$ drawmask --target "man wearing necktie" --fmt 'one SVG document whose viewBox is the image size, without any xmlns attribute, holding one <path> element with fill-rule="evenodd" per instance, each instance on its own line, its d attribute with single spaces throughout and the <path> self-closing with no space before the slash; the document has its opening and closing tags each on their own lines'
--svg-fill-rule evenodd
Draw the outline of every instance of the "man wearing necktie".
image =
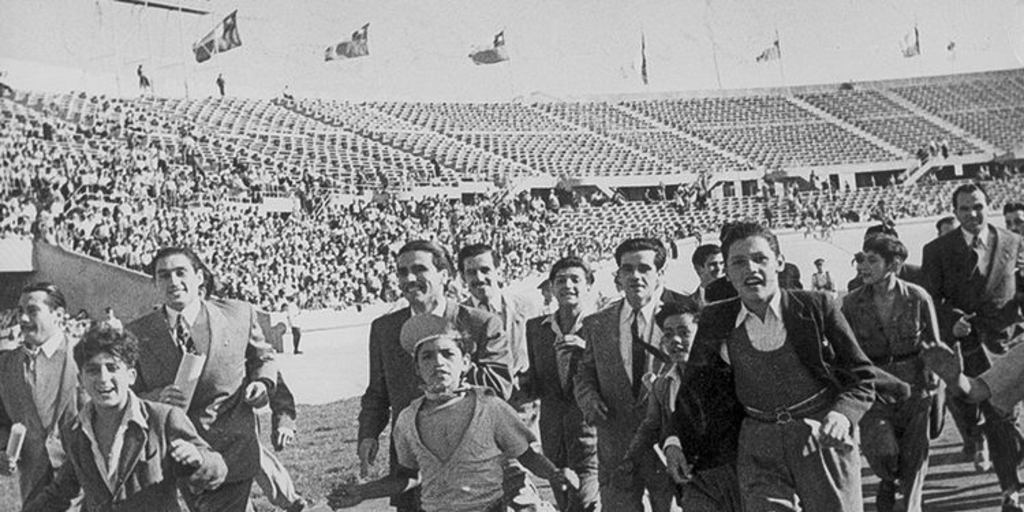
<svg viewBox="0 0 1024 512">
<path fill-rule="evenodd" d="M 17 469 L 19 473 L 19 487 L 23 504 L 27 503 L 52 481 L 58 468 L 65 462 L 65 455 L 59 437 L 60 425 L 74 420 L 84 399 L 79 395 L 77 383 L 77 367 L 70 352 L 73 343 L 65 333 L 63 323 L 67 305 L 64 295 L 55 285 L 48 283 L 35 283 L 24 288 L 19 299 L 19 322 L 24 341 L 20 349 L 0 353 L 0 443 L 6 444 L 13 424 L 20 423 L 27 428 L 19 460 L 9 460 L 5 452 L 0 451 L 0 474 L 9 476 Z M 77 503 L 70 510 L 78 510 Z"/>
<path fill-rule="evenodd" d="M 626 511 L 643 511 L 643 497 L 645 489 L 649 492 L 652 510 L 656 512 L 673 510 L 674 486 L 652 447 L 647 447 L 639 456 L 634 477 L 628 481 L 613 478 L 615 468 L 619 466 L 627 452 L 629 443 L 644 417 L 648 392 L 644 382 L 644 374 L 657 372 L 662 363 L 655 355 L 661 353 L 651 344 L 660 342 L 661 334 L 654 321 L 654 316 L 663 304 L 671 302 L 693 302 L 689 296 L 664 289 L 663 284 L 666 249 L 659 240 L 651 238 L 633 238 L 620 243 L 615 252 L 615 260 L 618 266 L 616 279 L 625 297 L 598 313 L 585 318 L 579 334 L 587 343 L 575 379 L 575 392 L 578 403 L 588 423 L 597 425 L 600 493 L 603 510 Z"/>
<path fill-rule="evenodd" d="M 267 402 L 277 380 L 277 369 L 273 362 L 272 349 L 265 341 L 253 306 L 244 302 L 207 298 L 205 279 L 208 271 L 195 253 L 188 248 L 172 247 L 159 250 L 153 258 L 153 281 L 164 298 L 164 304 L 150 313 L 131 322 L 127 327 L 139 340 L 140 352 L 134 389 L 141 397 L 185 408 L 198 433 L 223 457 L 228 468 L 226 480 L 218 489 L 197 494 L 184 490 L 183 496 L 191 511 L 244 512 L 249 506 L 249 492 L 260 463 L 260 450 L 257 438 L 254 410 Z M 206 360 L 190 403 L 175 382 L 178 366 L 186 353 L 204 355 Z"/>
<path fill-rule="evenodd" d="M 965 375 L 975 377 L 984 372 L 1011 347 L 1020 342 L 1024 329 L 1019 302 L 1015 299 L 1018 276 L 1024 266 L 1024 243 L 1019 235 L 988 223 L 985 214 L 988 207 L 988 193 L 979 185 L 971 183 L 959 186 L 953 193 L 953 207 L 961 226 L 924 246 L 922 267 L 925 274 L 926 288 L 933 298 L 936 307 L 942 338 L 952 343 L 959 343 L 963 354 Z M 1024 510 L 1017 465 L 1021 460 L 1024 438 L 1016 425 L 1017 411 L 1000 412 L 986 400 L 979 405 L 985 420 L 981 430 L 988 442 L 992 463 L 1004 494 L 1002 510 L 1014 512 Z"/>
<path fill-rule="evenodd" d="M 594 510 L 599 502 L 597 470 L 597 433 L 594 427 L 586 423 L 573 395 L 574 379 L 585 345 L 583 339 L 578 336 L 594 276 L 589 266 L 581 258 L 569 256 L 558 260 L 550 269 L 549 280 L 558 308 L 555 312 L 530 319 L 525 327 L 528 346 L 529 366 L 520 384 L 525 393 L 540 400 L 540 436 L 543 452 L 557 467 L 568 467 L 576 472 L 580 480 L 579 490 L 552 490 L 560 511 L 581 512 Z"/>
</svg>

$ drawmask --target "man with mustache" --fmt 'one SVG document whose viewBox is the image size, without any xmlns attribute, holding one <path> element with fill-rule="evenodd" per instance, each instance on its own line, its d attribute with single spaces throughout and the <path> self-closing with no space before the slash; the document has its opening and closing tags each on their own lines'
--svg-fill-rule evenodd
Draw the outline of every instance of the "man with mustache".
<svg viewBox="0 0 1024 512">
<path fill-rule="evenodd" d="M 470 355 L 471 362 L 466 372 L 466 381 L 472 385 L 488 387 L 507 400 L 512 392 L 512 379 L 509 369 L 511 360 L 507 337 L 502 327 L 501 320 L 493 314 L 457 303 L 445 296 L 445 287 L 452 274 L 452 264 L 448 253 L 434 242 L 414 239 L 399 248 L 396 264 L 397 280 L 401 291 L 409 306 L 375 319 L 371 325 L 369 346 L 370 360 L 369 383 L 362 398 L 359 416 L 358 451 L 362 476 L 366 476 L 379 451 L 379 436 L 389 424 L 393 427 L 399 412 L 423 394 L 416 375 L 416 365 L 412 356 L 401 347 L 400 336 L 404 323 L 415 315 L 432 315 L 448 319 L 458 331 L 467 333 L 476 348 Z M 414 492 L 406 492 L 392 498 L 391 503 L 398 511 L 419 511 L 418 498 Z M 392 473 L 399 468 L 393 443 L 389 442 L 389 461 Z"/>
<path fill-rule="evenodd" d="M 652 448 L 647 446 L 637 458 L 633 478 L 626 480 L 615 478 L 615 471 L 626 455 L 631 440 L 645 414 L 649 390 L 644 382 L 647 373 L 657 373 L 661 366 L 668 363 L 668 358 L 658 347 L 662 334 L 655 322 L 655 316 L 664 304 L 675 302 L 693 302 L 689 296 L 665 289 L 663 285 L 666 250 L 661 241 L 651 238 L 633 238 L 622 242 L 614 252 L 618 268 L 616 279 L 625 296 L 607 308 L 584 319 L 579 336 L 587 342 L 575 380 L 575 395 L 587 422 L 597 427 L 600 494 L 603 509 L 619 512 L 642 511 L 645 490 L 649 492 L 651 508 L 656 512 L 673 510 L 674 484 Z"/>
<path fill-rule="evenodd" d="M 67 303 L 61 290 L 51 283 L 36 283 L 23 288 L 19 300 L 19 322 L 24 342 L 21 348 L 0 353 L 0 442 L 6 443 L 13 424 L 19 423 L 27 427 L 19 460 L 10 460 L 5 451 L 0 451 L 0 474 L 10 476 L 18 469 L 20 493 L 23 503 L 27 503 L 41 493 L 47 484 L 51 483 L 66 459 L 60 439 L 60 428 L 64 424 L 75 420 L 84 398 L 77 385 L 78 370 L 72 355 L 72 341 L 65 332 L 63 323 L 66 315 Z M 71 510 L 79 509 L 76 504 Z"/>
</svg>

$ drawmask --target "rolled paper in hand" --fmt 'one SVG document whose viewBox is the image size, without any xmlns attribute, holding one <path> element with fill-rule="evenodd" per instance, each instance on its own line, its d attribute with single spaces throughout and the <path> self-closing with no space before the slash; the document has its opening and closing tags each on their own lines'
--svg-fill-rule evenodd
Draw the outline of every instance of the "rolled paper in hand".
<svg viewBox="0 0 1024 512">
<path fill-rule="evenodd" d="M 10 461 L 17 461 L 20 455 L 26 433 L 26 427 L 20 423 L 16 423 L 11 426 L 9 439 L 7 445 L 6 454 Z"/>
<path fill-rule="evenodd" d="M 206 355 L 187 353 L 183 355 L 178 369 L 174 383 L 181 391 L 186 399 L 185 410 L 189 409 L 198 381 L 204 367 L 206 360 Z"/>
</svg>

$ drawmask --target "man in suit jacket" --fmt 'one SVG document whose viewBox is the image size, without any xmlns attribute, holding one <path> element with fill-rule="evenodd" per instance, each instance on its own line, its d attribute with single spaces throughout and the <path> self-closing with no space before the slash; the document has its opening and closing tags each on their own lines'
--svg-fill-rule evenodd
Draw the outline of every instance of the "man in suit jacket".
<svg viewBox="0 0 1024 512">
<path fill-rule="evenodd" d="M 10 475 L 17 469 L 19 473 L 19 486 L 22 502 L 26 503 L 43 490 L 53 479 L 66 458 L 60 440 L 60 427 L 74 420 L 84 399 L 79 392 L 77 384 L 78 371 L 71 354 L 73 341 L 65 332 L 63 326 L 67 305 L 63 293 L 52 283 L 36 283 L 23 288 L 19 300 L 19 321 L 24 343 L 20 348 L 0 353 L 0 438 L 4 443 L 9 438 L 12 425 L 18 422 L 27 428 L 19 460 L 9 460 L 5 452 L 0 451 L 0 474 Z"/>
<path fill-rule="evenodd" d="M 509 372 L 510 356 L 507 339 L 499 318 L 487 312 L 462 305 L 445 297 L 444 290 L 453 269 L 448 253 L 435 243 L 423 240 L 409 242 L 399 249 L 397 259 L 397 274 L 399 286 L 409 306 L 372 321 L 369 342 L 370 374 L 368 386 L 362 398 L 359 416 L 358 451 L 362 476 L 367 475 L 379 449 L 378 437 L 389 424 L 393 426 L 400 412 L 422 393 L 414 359 L 400 345 L 401 328 L 412 315 L 429 314 L 445 317 L 460 331 L 467 333 L 475 342 L 477 350 L 472 356 L 472 363 L 466 381 L 473 385 L 488 387 L 507 400 L 512 393 L 512 379 Z M 415 493 L 405 493 L 392 499 L 391 504 L 401 511 L 419 511 Z M 393 445 L 389 444 L 391 470 L 398 469 L 397 460 Z"/>
<path fill-rule="evenodd" d="M 990 367 L 992 358 L 998 358 L 1011 346 L 1019 342 L 1024 331 L 1024 322 L 1016 299 L 1017 277 L 1024 266 L 1024 243 L 1019 235 L 987 223 L 985 214 L 988 207 L 988 196 L 983 187 L 972 183 L 959 186 L 953 193 L 954 210 L 961 227 L 925 245 L 923 252 L 923 266 L 927 289 L 934 299 L 943 339 L 960 343 L 964 359 L 964 374 L 971 377 L 978 376 Z M 1024 509 L 1019 493 L 1021 484 L 1016 468 L 1021 459 L 1024 437 L 1015 425 L 1017 413 L 1001 413 L 986 401 L 979 406 L 985 421 L 981 429 L 988 441 L 992 462 L 1004 494 L 1003 511 L 1019 511 Z"/>
<path fill-rule="evenodd" d="M 305 509 L 307 502 L 296 490 L 290 474 L 274 453 L 261 443 L 260 448 L 260 470 L 255 477 L 255 482 L 263 491 L 264 496 L 274 505 L 289 512 L 299 512 Z M 269 406 L 271 411 L 271 441 L 275 451 L 281 451 L 295 439 L 296 427 L 296 407 L 294 397 L 279 371 L 274 394 L 270 398 Z"/>
<path fill-rule="evenodd" d="M 159 250 L 153 258 L 154 283 L 164 297 L 164 304 L 148 314 L 131 322 L 127 327 L 139 340 L 140 352 L 135 390 L 143 398 L 184 408 L 200 435 L 224 458 L 228 471 L 225 483 L 215 491 L 200 493 L 183 492 L 185 500 L 192 511 L 246 511 L 253 479 L 259 470 L 260 454 L 254 409 L 266 404 L 277 380 L 272 347 L 266 343 L 253 306 L 244 302 L 203 298 L 208 272 L 202 262 L 189 248 L 171 247 Z M 205 355 L 206 360 L 190 402 L 175 382 L 178 367 L 185 353 Z"/>
<path fill-rule="evenodd" d="M 580 335 L 587 343 L 575 382 L 575 395 L 587 421 L 597 426 L 600 492 L 602 505 L 604 509 L 627 512 L 644 510 L 642 501 L 645 489 L 649 492 L 652 509 L 656 512 L 672 510 L 675 487 L 652 448 L 648 447 L 641 456 L 633 479 L 629 481 L 614 478 L 613 470 L 622 462 L 634 433 L 638 428 L 645 412 L 648 392 L 643 382 L 645 373 L 655 373 L 666 358 L 657 347 L 662 335 L 653 318 L 662 305 L 669 302 L 692 301 L 688 296 L 664 289 L 663 282 L 666 253 L 663 243 L 650 237 L 625 240 L 614 252 L 618 269 L 616 278 L 626 297 L 603 310 L 584 319 Z"/>
<path fill-rule="evenodd" d="M 722 241 L 728 276 L 740 297 L 709 305 L 704 309 L 687 372 L 727 362 L 732 369 L 735 394 L 748 415 L 743 419 L 738 443 L 737 472 L 744 511 L 809 510 L 862 511 L 860 456 L 855 440 L 855 427 L 874 400 L 876 370 L 860 349 L 851 330 L 833 300 L 823 293 L 781 289 L 779 274 L 784 266 L 777 239 L 769 229 L 757 223 L 738 223 Z"/>
<path fill-rule="evenodd" d="M 568 512 L 594 511 L 599 504 L 597 448 L 597 433 L 594 427 L 586 423 L 573 393 L 574 379 L 586 343 L 577 335 L 582 327 L 584 304 L 594 280 L 593 272 L 583 259 L 570 256 L 557 261 L 550 270 L 549 281 L 558 304 L 556 312 L 530 319 L 526 325 L 529 361 L 529 367 L 521 384 L 525 393 L 540 399 L 540 438 L 544 454 L 558 467 L 567 467 L 575 471 L 580 480 L 579 489 L 552 490 L 560 510 Z"/>
</svg>

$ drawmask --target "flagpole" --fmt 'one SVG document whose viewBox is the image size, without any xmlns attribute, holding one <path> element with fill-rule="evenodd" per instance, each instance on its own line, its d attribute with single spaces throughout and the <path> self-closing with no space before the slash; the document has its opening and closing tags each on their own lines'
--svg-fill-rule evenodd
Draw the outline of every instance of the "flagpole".
<svg viewBox="0 0 1024 512">
<path fill-rule="evenodd" d="M 781 43 L 778 30 L 776 25 L 775 32 L 775 45 L 778 52 L 778 59 L 780 75 L 783 87 L 787 87 L 787 83 L 785 77 L 783 61 L 783 57 L 781 53 Z"/>
<path fill-rule="evenodd" d="M 707 1 L 704 16 L 704 24 L 707 31 L 708 37 L 711 44 L 711 48 L 713 63 L 717 84 L 719 91 L 723 89 L 717 55 L 717 46 L 708 16 L 711 7 L 711 3 Z"/>
</svg>

